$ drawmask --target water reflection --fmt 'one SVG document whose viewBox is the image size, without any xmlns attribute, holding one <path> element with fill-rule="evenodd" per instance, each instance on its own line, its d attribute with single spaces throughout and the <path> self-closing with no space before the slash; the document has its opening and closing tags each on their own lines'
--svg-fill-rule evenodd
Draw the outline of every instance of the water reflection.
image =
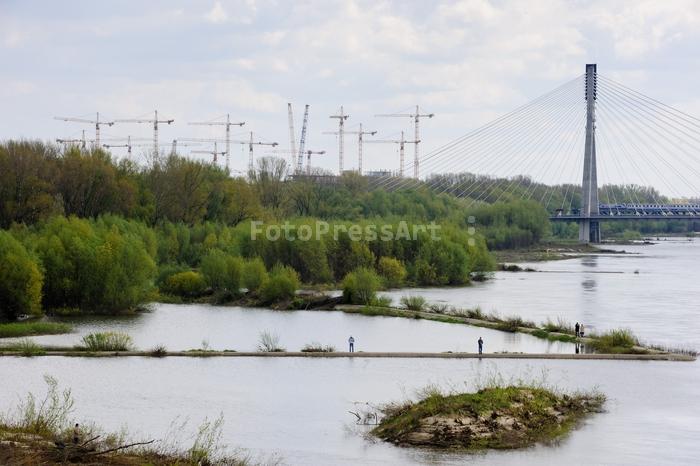
<svg viewBox="0 0 700 466">
<path fill-rule="evenodd" d="M 584 291 L 588 292 L 595 291 L 596 286 L 596 282 L 594 278 L 590 278 L 583 280 L 581 284 L 584 290 Z"/>
</svg>

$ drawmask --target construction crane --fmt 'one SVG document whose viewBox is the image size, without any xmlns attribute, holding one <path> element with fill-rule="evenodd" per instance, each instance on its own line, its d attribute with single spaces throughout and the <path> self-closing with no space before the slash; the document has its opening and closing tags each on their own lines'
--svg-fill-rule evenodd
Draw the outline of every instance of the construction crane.
<svg viewBox="0 0 700 466">
<path fill-rule="evenodd" d="M 254 146 L 269 146 L 274 147 L 278 146 L 278 142 L 271 142 L 255 141 L 253 137 L 253 132 L 250 132 L 250 139 L 246 141 L 240 140 L 230 140 L 230 144 L 234 144 L 247 145 L 249 149 L 249 170 L 252 170 L 254 157 L 253 150 Z M 180 141 L 203 142 L 214 142 L 216 143 L 223 141 L 219 139 L 197 138 L 181 138 Z"/>
<path fill-rule="evenodd" d="M 304 153 L 308 123 L 308 115 L 310 106 L 306 103 L 304 113 L 303 122 L 298 155 L 297 160 L 297 172 L 300 173 L 302 172 L 303 157 Z"/>
<path fill-rule="evenodd" d="M 343 107 L 341 105 L 339 114 L 329 116 L 329 118 L 337 118 L 339 121 L 338 137 L 339 141 L 339 175 L 342 175 L 343 169 L 343 163 L 344 141 L 344 126 L 345 120 L 349 119 L 349 115 L 345 115 Z"/>
<path fill-rule="evenodd" d="M 386 143 L 399 144 L 400 161 L 399 176 L 402 177 L 404 176 L 404 149 L 406 143 L 416 143 L 421 141 L 416 140 L 412 141 L 406 141 L 404 138 L 404 133 L 405 132 L 401 131 L 401 138 L 398 140 L 369 140 L 365 142 L 370 143 Z"/>
<path fill-rule="evenodd" d="M 154 110 L 154 119 L 144 119 L 140 118 L 130 119 L 118 119 L 113 121 L 116 123 L 144 123 L 153 124 L 154 135 L 153 139 L 154 157 L 154 161 L 157 161 L 158 156 L 159 152 L 158 135 L 158 127 L 159 123 L 165 123 L 169 125 L 173 123 L 174 119 L 159 120 L 157 110 Z"/>
<path fill-rule="evenodd" d="M 178 140 L 177 139 L 173 139 L 171 147 L 171 155 L 176 155 L 178 146 L 183 147 L 199 146 L 202 144 L 198 143 L 188 143 L 178 142 Z M 228 164 L 228 159 L 227 162 Z"/>
<path fill-rule="evenodd" d="M 245 122 L 230 122 L 230 115 L 226 113 L 226 121 L 224 122 L 211 121 L 207 122 L 189 122 L 188 125 L 195 125 L 218 126 L 225 126 L 226 156 L 226 168 L 229 168 L 230 150 L 230 126 L 237 126 L 241 127 L 245 125 Z"/>
<path fill-rule="evenodd" d="M 311 175 L 311 155 L 323 155 L 327 152 L 325 151 L 316 151 L 308 150 L 306 151 L 307 157 L 307 167 L 306 165 L 307 171 L 307 175 Z"/>
<path fill-rule="evenodd" d="M 296 148 L 295 134 L 294 127 L 293 117 L 292 104 L 288 102 L 288 122 L 289 126 L 290 146 L 290 153 L 293 154 L 291 159 L 295 158 L 297 153 Z"/>
<path fill-rule="evenodd" d="M 421 114 L 418 104 L 416 106 L 415 113 L 403 114 L 377 114 L 376 117 L 408 117 L 414 119 L 414 131 L 415 129 L 414 138 L 414 178 L 419 178 L 419 149 L 420 137 L 419 128 L 420 118 L 426 117 L 428 118 L 432 118 L 436 115 L 432 113 Z"/>
<path fill-rule="evenodd" d="M 127 140 L 125 144 L 103 144 L 103 148 L 107 148 L 126 147 L 127 149 L 128 158 L 131 160 L 132 152 L 132 148 L 133 146 L 131 142 L 131 137 L 127 135 Z"/>
<path fill-rule="evenodd" d="M 103 125 L 113 126 L 114 121 L 110 122 L 100 121 L 100 115 L 97 111 L 95 120 L 81 118 L 65 117 L 55 116 L 54 119 L 63 121 L 72 122 L 87 123 L 95 125 L 95 144 L 99 149 L 100 145 L 100 127 Z"/>
<path fill-rule="evenodd" d="M 345 134 L 358 134 L 358 173 L 362 174 L 363 150 L 363 135 L 371 135 L 373 136 L 377 134 L 377 131 L 363 131 L 362 123 L 359 123 L 359 131 L 346 131 Z M 339 132 L 325 132 L 322 134 L 328 134 L 339 135 Z"/>
<path fill-rule="evenodd" d="M 228 152 L 224 151 L 219 152 L 217 146 L 217 142 L 214 142 L 214 149 L 213 151 L 209 150 L 196 150 L 189 152 L 192 154 L 206 154 L 213 155 L 213 163 L 216 164 L 217 162 L 218 155 L 224 155 Z"/>
</svg>

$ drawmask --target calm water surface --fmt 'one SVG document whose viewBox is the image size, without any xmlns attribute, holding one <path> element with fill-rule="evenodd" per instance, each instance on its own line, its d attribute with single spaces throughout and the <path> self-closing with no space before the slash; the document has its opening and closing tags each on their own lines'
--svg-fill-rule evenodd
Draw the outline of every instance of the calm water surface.
<svg viewBox="0 0 700 466">
<path fill-rule="evenodd" d="M 437 360 L 373 359 L 183 359 L 0 358 L 0 406 L 10 407 L 29 390 L 43 392 L 42 374 L 54 374 L 64 386 L 72 387 L 77 401 L 77 416 L 115 430 L 127 424 L 129 430 L 150 437 L 162 436 L 176 417 L 189 417 L 192 429 L 206 417 L 225 416 L 224 441 L 262 458 L 277 452 L 285 464 L 475 464 L 524 465 L 558 464 L 653 465 L 668 464 L 695 465 L 700 457 L 700 363 L 603 361 Z M 646 340 L 700 347 L 700 289 L 697 284 L 700 248 L 696 242 L 670 241 L 651 246 L 624 246 L 640 255 L 600 256 L 533 264 L 541 273 L 497 273 L 495 280 L 460 289 L 411 290 L 429 299 L 466 307 L 476 305 L 536 320 L 559 316 L 585 322 L 591 330 L 627 326 Z M 506 377 L 546 378 L 551 385 L 572 389 L 597 387 L 609 396 L 608 412 L 593 417 L 557 446 L 542 446 L 516 452 L 496 452 L 475 456 L 405 449 L 366 440 L 348 412 L 366 403 L 376 404 L 403 399 L 428 383 L 466 389 L 496 373 Z M 347 333 L 353 333 L 366 350 L 392 349 L 447 350 L 467 349 L 476 334 L 461 326 L 394 318 L 372 318 L 334 313 L 285 313 L 210 307 L 162 306 L 155 312 L 129 321 L 81 323 L 78 332 L 123 326 L 142 347 L 154 344 L 149 332 L 156 331 L 158 342 L 173 348 L 197 347 L 206 338 L 214 348 L 253 349 L 259 330 L 278 331 L 285 346 L 292 350 L 314 339 L 343 348 Z M 530 342 L 476 329 L 490 344 L 530 351 Z M 391 292 L 398 298 L 407 291 Z M 69 335 L 73 344 L 80 335 Z"/>
</svg>

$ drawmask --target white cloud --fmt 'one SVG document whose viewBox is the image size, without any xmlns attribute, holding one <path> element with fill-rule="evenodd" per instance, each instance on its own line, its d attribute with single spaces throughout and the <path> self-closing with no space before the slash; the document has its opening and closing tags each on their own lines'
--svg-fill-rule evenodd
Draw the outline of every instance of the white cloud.
<svg viewBox="0 0 700 466">
<path fill-rule="evenodd" d="M 220 1 L 216 1 L 213 6 L 211 10 L 206 13 L 205 17 L 209 22 L 214 23 L 222 23 L 228 21 L 229 17 L 226 11 Z"/>
</svg>

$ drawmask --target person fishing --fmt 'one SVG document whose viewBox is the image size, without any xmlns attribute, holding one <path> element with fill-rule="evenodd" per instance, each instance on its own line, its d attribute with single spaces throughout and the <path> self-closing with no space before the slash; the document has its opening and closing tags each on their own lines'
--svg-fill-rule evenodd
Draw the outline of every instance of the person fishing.
<svg viewBox="0 0 700 466">
<path fill-rule="evenodd" d="M 354 351 L 354 343 L 355 341 L 353 336 L 350 336 L 348 340 L 349 346 L 349 352 L 353 353 Z"/>
<path fill-rule="evenodd" d="M 482 337 L 479 337 L 478 342 L 478 353 L 481 354 L 483 353 L 483 342 L 484 344 Z"/>
<path fill-rule="evenodd" d="M 579 336 L 580 326 L 578 322 L 576 322 L 575 327 L 575 335 L 578 339 Z"/>
</svg>

